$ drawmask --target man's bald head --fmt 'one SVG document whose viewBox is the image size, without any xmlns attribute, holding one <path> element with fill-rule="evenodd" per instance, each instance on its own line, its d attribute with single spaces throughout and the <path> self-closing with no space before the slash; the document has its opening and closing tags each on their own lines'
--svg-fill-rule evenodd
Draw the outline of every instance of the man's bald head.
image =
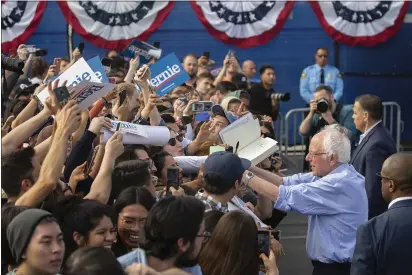
<svg viewBox="0 0 412 275">
<path fill-rule="evenodd" d="M 243 71 L 244 71 L 247 78 L 253 78 L 256 74 L 256 64 L 251 60 L 247 60 L 243 62 L 242 67 Z"/>
<path fill-rule="evenodd" d="M 382 169 L 382 176 L 392 179 L 401 183 L 406 183 L 412 186 L 412 154 L 404 153 L 396 153 L 387 158 L 384 163 Z"/>
</svg>

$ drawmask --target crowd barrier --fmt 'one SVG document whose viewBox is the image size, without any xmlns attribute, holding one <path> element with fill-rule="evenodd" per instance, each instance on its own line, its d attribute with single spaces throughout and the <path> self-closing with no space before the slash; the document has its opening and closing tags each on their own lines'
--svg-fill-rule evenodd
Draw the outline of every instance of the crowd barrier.
<svg viewBox="0 0 412 275">
<path fill-rule="evenodd" d="M 304 155 L 306 146 L 309 139 L 299 134 L 299 126 L 304 119 L 307 112 L 309 112 L 309 108 L 299 108 L 297 109 L 293 109 L 287 112 L 283 120 L 276 124 L 277 127 L 276 132 L 281 132 L 277 136 L 280 146 L 280 151 L 282 155 L 289 156 Z M 400 144 L 401 134 L 403 131 L 403 122 L 401 119 L 401 109 L 399 104 L 395 102 L 383 102 L 384 109 L 382 121 L 385 126 L 390 132 L 395 140 L 396 146 L 398 152 L 403 151 Z"/>
</svg>

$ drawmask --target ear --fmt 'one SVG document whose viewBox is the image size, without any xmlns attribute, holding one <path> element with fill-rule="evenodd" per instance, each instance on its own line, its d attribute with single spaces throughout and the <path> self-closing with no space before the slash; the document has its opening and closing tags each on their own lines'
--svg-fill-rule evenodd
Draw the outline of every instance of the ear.
<svg viewBox="0 0 412 275">
<path fill-rule="evenodd" d="M 397 187 L 391 179 L 389 182 L 389 187 L 388 185 L 389 192 L 394 193 L 396 191 Z"/>
<path fill-rule="evenodd" d="M 86 241 L 83 235 L 82 236 L 79 232 L 75 231 L 74 233 L 73 231 L 73 239 L 79 248 L 80 247 L 84 247 L 86 245 Z"/>
<path fill-rule="evenodd" d="M 183 253 L 187 251 L 190 247 L 190 243 L 189 241 L 185 241 L 183 238 L 179 238 L 176 244 L 178 249 L 180 253 Z"/>
<path fill-rule="evenodd" d="M 21 182 L 21 186 L 20 188 L 23 193 L 28 191 L 33 185 L 33 182 L 29 179 L 25 179 Z"/>
<path fill-rule="evenodd" d="M 241 185 L 242 184 L 238 181 L 240 180 L 236 180 L 234 184 L 233 189 L 239 189 Z"/>
</svg>

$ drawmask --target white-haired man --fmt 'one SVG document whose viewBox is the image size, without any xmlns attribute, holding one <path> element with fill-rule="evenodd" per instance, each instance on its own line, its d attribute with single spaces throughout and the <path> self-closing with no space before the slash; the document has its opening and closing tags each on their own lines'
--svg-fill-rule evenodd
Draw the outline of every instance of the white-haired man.
<svg viewBox="0 0 412 275">
<path fill-rule="evenodd" d="M 249 168 L 250 172 L 245 172 L 244 179 L 247 185 L 259 193 L 272 199 L 275 203 L 274 208 L 284 211 L 295 211 L 309 216 L 307 239 L 307 253 L 314 267 L 312 274 L 320 275 L 324 274 L 343 275 L 349 275 L 351 262 L 356 241 L 356 232 L 358 227 L 368 219 L 368 204 L 366 192 L 364 187 L 365 181 L 363 176 L 356 172 L 353 166 L 349 165 L 350 157 L 350 142 L 347 136 L 335 128 L 327 126 L 324 130 L 314 136 L 311 141 L 308 154 L 306 158 L 312 169 L 312 173 L 299 174 L 283 178 L 255 167 Z"/>
</svg>

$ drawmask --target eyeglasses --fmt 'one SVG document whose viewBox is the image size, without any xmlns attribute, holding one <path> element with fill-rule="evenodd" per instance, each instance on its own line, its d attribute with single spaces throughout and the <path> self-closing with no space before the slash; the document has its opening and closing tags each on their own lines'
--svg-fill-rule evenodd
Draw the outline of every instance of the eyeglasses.
<svg viewBox="0 0 412 275">
<path fill-rule="evenodd" d="M 315 157 L 313 156 L 328 154 L 326 152 L 322 152 L 316 153 L 309 152 L 307 156 L 311 158 Z"/>
<path fill-rule="evenodd" d="M 323 58 L 321 57 L 327 58 L 329 56 L 327 55 L 318 55 L 318 57 Z"/>
<path fill-rule="evenodd" d="M 196 235 L 196 237 L 203 237 L 203 239 L 202 243 L 204 244 L 208 242 L 211 237 L 212 234 L 210 232 L 204 231 L 205 232 L 201 235 Z"/>
<path fill-rule="evenodd" d="M 172 146 L 176 146 L 177 141 L 176 138 L 170 138 L 168 142 L 168 144 Z"/>
<path fill-rule="evenodd" d="M 131 229 L 135 227 L 137 223 L 140 226 L 138 227 L 143 227 L 145 223 L 146 219 L 146 218 L 131 219 L 121 218 L 121 221 L 126 229 Z"/>
</svg>

